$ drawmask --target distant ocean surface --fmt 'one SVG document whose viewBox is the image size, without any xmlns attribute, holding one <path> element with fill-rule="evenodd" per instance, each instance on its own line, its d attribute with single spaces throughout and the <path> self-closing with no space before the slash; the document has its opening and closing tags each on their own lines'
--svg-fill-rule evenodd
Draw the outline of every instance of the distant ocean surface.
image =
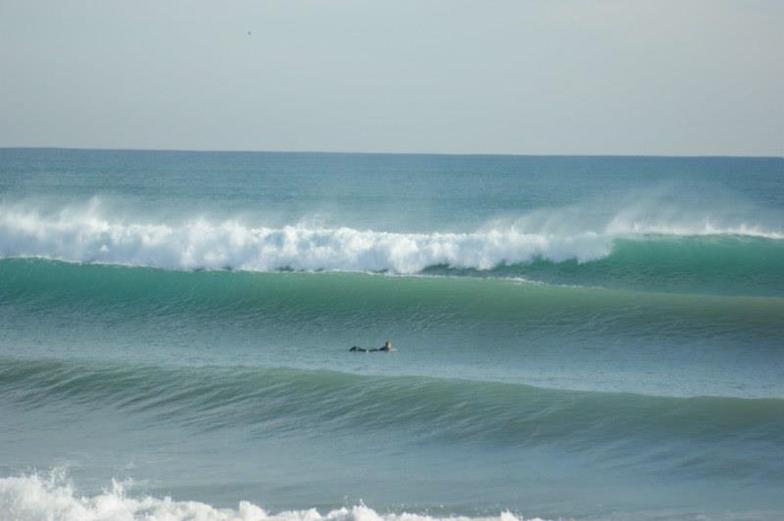
<svg viewBox="0 0 784 521">
<path fill-rule="evenodd" d="M 0 520 L 130 520 L 427 521 L 445 518 L 496 520 L 782 520 L 784 511 L 784 158 L 559 157 L 106 151 L 0 148 Z M 349 353 L 350 346 L 378 347 L 389 338 L 395 353 Z"/>
</svg>

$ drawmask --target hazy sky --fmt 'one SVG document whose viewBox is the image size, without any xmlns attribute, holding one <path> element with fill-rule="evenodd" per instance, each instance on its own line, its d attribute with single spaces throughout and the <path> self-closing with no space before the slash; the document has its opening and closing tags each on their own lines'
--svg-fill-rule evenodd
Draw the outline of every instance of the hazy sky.
<svg viewBox="0 0 784 521">
<path fill-rule="evenodd" d="M 559 154 L 651 154 L 784 155 L 784 0 L 527 1 L 331 0 L 309 1 L 70 1 L 0 0 L 0 146 L 47 146 L 137 148 Z"/>
</svg>

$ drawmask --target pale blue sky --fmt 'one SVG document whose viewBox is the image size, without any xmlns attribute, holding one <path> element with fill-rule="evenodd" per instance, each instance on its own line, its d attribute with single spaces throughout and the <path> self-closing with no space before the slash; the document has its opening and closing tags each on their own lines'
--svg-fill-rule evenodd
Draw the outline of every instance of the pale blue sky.
<svg viewBox="0 0 784 521">
<path fill-rule="evenodd" d="M 132 148 L 558 154 L 633 154 L 784 155 L 784 2 L 776 0 L 612 1 L 326 1 L 24 1 L 0 0 L 0 146 L 50 146 Z"/>
</svg>

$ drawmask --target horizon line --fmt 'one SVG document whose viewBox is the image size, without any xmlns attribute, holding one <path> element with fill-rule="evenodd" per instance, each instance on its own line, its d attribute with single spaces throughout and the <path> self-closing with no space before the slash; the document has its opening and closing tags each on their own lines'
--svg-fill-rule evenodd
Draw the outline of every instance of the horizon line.
<svg viewBox="0 0 784 521">
<path fill-rule="evenodd" d="M 296 150 L 248 149 L 224 149 L 152 148 L 118 147 L 49 146 L 6 146 L 2 145 L 0 150 L 52 150 L 75 151 L 130 152 L 215 153 L 256 153 L 279 154 L 366 155 L 446 156 L 469 157 L 610 157 L 641 158 L 705 158 L 770 159 L 784 159 L 784 155 L 701 154 L 656 154 L 622 153 L 556 153 L 486 152 L 412 152 L 390 151 L 359 151 L 306 149 Z"/>
</svg>

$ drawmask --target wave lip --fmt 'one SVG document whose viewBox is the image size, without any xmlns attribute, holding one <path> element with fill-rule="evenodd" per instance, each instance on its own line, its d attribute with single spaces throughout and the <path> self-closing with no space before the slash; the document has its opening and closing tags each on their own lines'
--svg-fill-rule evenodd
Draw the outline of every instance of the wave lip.
<svg viewBox="0 0 784 521">
<path fill-rule="evenodd" d="M 42 519 L 62 521 L 105 521 L 112 520 L 135 521 L 150 520 L 183 521 L 189 520 L 210 521 L 448 521 L 526 521 L 521 517 L 505 512 L 496 517 L 474 518 L 459 516 L 440 518 L 419 514 L 403 513 L 399 514 L 391 513 L 381 514 L 364 505 L 340 508 L 321 514 L 315 509 L 288 511 L 272 514 L 249 501 L 240 501 L 236 509 L 215 507 L 209 504 L 197 501 L 175 501 L 169 497 L 159 498 L 148 496 L 133 498 L 126 494 L 126 484 L 112 480 L 112 487 L 92 496 L 79 496 L 71 483 L 66 480 L 62 471 L 55 470 L 47 478 L 36 474 L 24 476 L 0 478 L 0 517 L 17 521 L 37 521 Z M 543 521 L 537 517 L 528 521 Z"/>
<path fill-rule="evenodd" d="M 151 224 L 109 220 L 93 208 L 83 211 L 64 211 L 53 215 L 10 207 L 0 207 L 0 258 L 38 257 L 73 262 L 103 263 L 183 270 L 204 269 L 234 269 L 252 271 L 340 271 L 418 273 L 433 265 L 460 269 L 490 270 L 499 266 L 527 263 L 535 260 L 588 262 L 610 256 L 615 238 L 650 234 L 667 235 L 745 235 L 758 238 L 783 239 L 784 235 L 748 226 L 720 228 L 707 224 L 695 227 L 670 227 L 613 221 L 600 231 L 583 230 L 570 233 L 523 231 L 513 226 L 466 233 L 401 233 L 356 229 L 347 227 L 329 228 L 310 227 L 302 224 L 274 228 L 249 226 L 235 220 L 213 222 L 200 218 L 177 224 Z"/>
</svg>

